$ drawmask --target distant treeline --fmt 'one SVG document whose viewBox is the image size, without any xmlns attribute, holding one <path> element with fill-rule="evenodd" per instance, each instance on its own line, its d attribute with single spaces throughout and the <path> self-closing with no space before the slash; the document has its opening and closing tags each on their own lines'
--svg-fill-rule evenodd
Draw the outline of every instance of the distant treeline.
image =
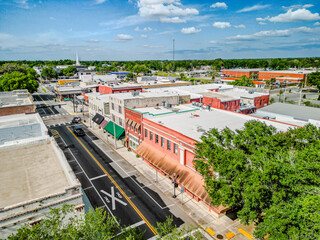
<svg viewBox="0 0 320 240">
<path fill-rule="evenodd" d="M 159 60 L 131 61 L 80 61 L 85 66 L 97 66 L 100 71 L 104 65 L 103 70 L 111 70 L 109 71 L 123 70 L 134 71 L 135 68 L 144 68 L 152 70 L 175 71 L 182 71 L 191 70 L 196 68 L 198 69 L 202 66 L 212 66 L 212 70 L 220 70 L 222 67 L 227 68 L 270 68 L 276 70 L 283 70 L 296 67 L 297 68 L 320 67 L 320 57 L 315 57 L 311 58 L 284 58 L 262 59 L 222 59 L 220 58 L 212 60 L 183 60 L 179 61 Z M 23 65 L 28 65 L 29 67 L 38 66 L 46 66 L 69 65 L 75 64 L 75 61 L 67 59 L 66 60 L 52 61 L 0 61 L 0 66 L 6 63 L 15 63 Z"/>
</svg>

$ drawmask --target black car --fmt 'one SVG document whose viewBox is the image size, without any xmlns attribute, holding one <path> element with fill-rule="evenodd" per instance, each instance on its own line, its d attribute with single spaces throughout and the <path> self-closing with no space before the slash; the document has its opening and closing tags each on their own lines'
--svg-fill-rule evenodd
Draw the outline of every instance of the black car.
<svg viewBox="0 0 320 240">
<path fill-rule="evenodd" d="M 85 133 L 81 127 L 77 126 L 76 126 L 74 127 L 73 128 L 73 132 L 78 136 L 84 136 L 85 134 Z"/>
<path fill-rule="evenodd" d="M 81 122 L 81 118 L 77 116 L 72 119 L 72 123 L 80 123 Z"/>
</svg>

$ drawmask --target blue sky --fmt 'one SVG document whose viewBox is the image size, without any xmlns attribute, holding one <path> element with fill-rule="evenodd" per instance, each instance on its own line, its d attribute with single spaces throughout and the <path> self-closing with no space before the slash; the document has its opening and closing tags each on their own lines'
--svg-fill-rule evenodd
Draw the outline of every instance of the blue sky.
<svg viewBox="0 0 320 240">
<path fill-rule="evenodd" d="M 256 58 L 297 57 L 309 57 L 320 56 L 320 4 L 319 0 L 301 1 L 275 0 L 263 1 L 241 1 L 237 0 L 223 1 L 185 0 L 0 0 L 0 60 L 33 60 L 40 59 L 47 60 L 74 59 L 76 50 L 82 60 L 129 60 L 172 59 L 172 40 L 175 39 L 175 59 Z"/>
</svg>

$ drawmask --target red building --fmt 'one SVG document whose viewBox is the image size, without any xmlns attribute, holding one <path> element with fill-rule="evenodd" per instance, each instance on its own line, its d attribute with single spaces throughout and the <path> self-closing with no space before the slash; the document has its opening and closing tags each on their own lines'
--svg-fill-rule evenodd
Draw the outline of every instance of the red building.
<svg viewBox="0 0 320 240">
<path fill-rule="evenodd" d="M 137 91 L 142 91 L 142 86 L 138 85 L 131 84 L 125 83 L 117 83 L 117 84 L 99 85 L 98 90 L 101 94 L 108 94 L 119 93 Z"/>
<path fill-rule="evenodd" d="M 280 82 L 285 81 L 294 82 L 298 83 L 301 82 L 305 82 L 308 74 L 312 73 L 312 71 L 305 71 L 301 70 L 293 71 L 287 70 L 283 70 L 281 71 L 260 71 L 259 74 L 259 79 L 262 80 L 269 80 L 272 78 L 274 78 Z"/>
<path fill-rule="evenodd" d="M 240 98 L 234 98 L 230 96 L 223 94 L 211 92 L 207 92 L 209 93 L 203 93 L 203 97 L 202 102 L 203 100 L 203 105 L 210 106 L 214 108 L 225 110 L 234 111 L 240 111 Z"/>
<path fill-rule="evenodd" d="M 259 74 L 260 69 L 224 69 L 223 72 L 224 76 L 229 77 L 238 78 L 245 75 L 245 76 L 250 77 L 251 75 L 255 75 Z"/>
</svg>

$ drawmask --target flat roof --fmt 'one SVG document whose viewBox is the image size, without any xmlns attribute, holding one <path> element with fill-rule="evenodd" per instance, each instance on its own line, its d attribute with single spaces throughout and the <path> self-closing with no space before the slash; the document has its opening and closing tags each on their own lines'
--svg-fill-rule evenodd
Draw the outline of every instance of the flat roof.
<svg viewBox="0 0 320 240">
<path fill-rule="evenodd" d="M 43 139 L 48 137 L 47 132 L 48 131 L 39 114 L 37 112 L 32 114 L 19 114 L 4 116 L 0 117 L 0 148 L 4 146 L 11 145 L 20 144 L 18 143 L 28 142 L 36 140 Z"/>
<path fill-rule="evenodd" d="M 264 69 L 260 68 L 256 68 L 248 69 L 235 68 L 233 69 L 223 69 L 223 71 L 235 71 L 248 72 L 257 71 L 261 71 Z"/>
<path fill-rule="evenodd" d="M 181 113 L 182 112 L 192 112 L 196 110 L 199 110 L 199 108 L 189 104 L 183 104 L 181 105 L 175 105 L 171 108 L 167 108 L 162 106 L 152 107 L 143 107 L 132 109 L 133 110 L 139 112 L 143 114 L 145 118 L 152 118 L 156 116 L 166 115 L 167 114 L 171 114 L 177 112 Z M 132 108 L 126 107 L 130 109 Z"/>
<path fill-rule="evenodd" d="M 219 92 L 219 93 L 226 94 L 233 97 L 238 98 L 252 98 L 250 99 L 257 97 L 266 96 L 264 95 L 269 95 L 269 93 L 255 92 L 253 88 L 252 91 L 249 91 L 245 89 L 235 88 L 231 88 L 233 89 L 221 89 Z"/>
<path fill-rule="evenodd" d="M 316 71 L 317 70 L 261 70 L 261 72 L 268 73 L 289 73 L 304 74 L 309 74 Z"/>
<path fill-rule="evenodd" d="M 247 121 L 254 120 L 260 121 L 272 126 L 276 127 L 278 131 L 287 131 L 288 129 L 294 127 L 287 124 L 272 121 L 258 118 L 251 116 L 218 109 L 211 109 L 210 111 L 202 109 L 190 112 L 176 113 L 169 114 L 148 118 L 152 121 L 162 125 L 187 136 L 198 141 L 199 141 L 204 132 L 214 128 L 221 130 L 227 127 L 231 129 L 231 130 L 242 129 Z"/>
<path fill-rule="evenodd" d="M 206 97 L 220 99 L 222 101 L 227 101 L 240 100 L 240 97 L 234 97 L 223 93 L 215 92 L 206 92 L 202 93 L 203 97 Z"/>
<path fill-rule="evenodd" d="M 136 99 L 140 98 L 141 99 L 146 98 L 163 97 L 178 96 L 179 94 L 173 93 L 169 91 L 167 92 L 141 92 L 137 95 L 133 96 L 131 92 L 127 93 L 124 93 L 112 94 L 112 97 L 119 99 L 127 100 L 130 99 Z M 188 94 L 180 94 L 180 97 L 181 96 L 190 95 Z"/>
<path fill-rule="evenodd" d="M 29 92 L 26 90 L 13 90 L 15 91 L 5 92 L 0 92 L 0 108 L 3 107 L 21 106 L 25 105 L 29 105 L 33 104 L 32 100 L 31 100 Z"/>
<path fill-rule="evenodd" d="M 2 208 L 44 197 L 65 191 L 66 187 L 77 185 L 79 184 L 72 172 L 65 159 L 63 154 L 56 144 L 49 139 L 31 144 L 22 144 L 0 149 L 1 161 L 0 176 L 0 180 L 3 187 L 0 188 L 0 207 Z"/>
<path fill-rule="evenodd" d="M 277 102 L 269 105 L 265 107 L 259 109 L 256 111 L 262 112 L 260 111 L 284 115 L 300 119 L 304 119 L 306 120 L 311 119 L 320 121 L 320 108 L 316 108 L 292 104 L 282 103 Z"/>
</svg>

